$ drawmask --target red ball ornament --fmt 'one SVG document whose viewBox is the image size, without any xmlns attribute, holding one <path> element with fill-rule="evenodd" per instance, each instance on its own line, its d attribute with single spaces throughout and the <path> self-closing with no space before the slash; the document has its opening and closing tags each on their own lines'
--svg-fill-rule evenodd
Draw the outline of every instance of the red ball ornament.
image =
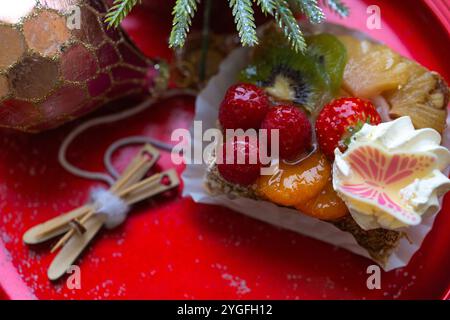
<svg viewBox="0 0 450 320">
<path fill-rule="evenodd" d="M 144 56 L 127 37 L 120 28 L 108 28 L 103 21 L 109 1 L 97 0 L 21 0 L 0 2 L 0 42 L 2 46 L 0 53 L 0 127 L 29 132 L 37 132 L 56 127 L 90 112 L 115 99 L 134 94 L 142 94 L 155 89 L 157 85 L 164 82 L 158 65 Z"/>
</svg>

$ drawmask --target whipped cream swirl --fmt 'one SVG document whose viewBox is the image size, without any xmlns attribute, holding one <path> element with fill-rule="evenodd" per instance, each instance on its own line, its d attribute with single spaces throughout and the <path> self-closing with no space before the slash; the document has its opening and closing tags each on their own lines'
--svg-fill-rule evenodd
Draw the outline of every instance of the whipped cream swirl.
<svg viewBox="0 0 450 320">
<path fill-rule="evenodd" d="M 408 116 L 376 125 L 365 124 L 362 129 L 353 136 L 348 148 L 344 153 L 335 149 L 335 161 L 333 167 L 333 187 L 345 202 L 349 209 L 352 216 L 361 227 L 366 230 L 378 228 L 397 229 L 420 224 L 423 215 L 436 213 L 440 209 L 439 196 L 450 190 L 450 181 L 447 176 L 442 173 L 450 163 L 450 151 L 441 145 L 441 135 L 433 129 L 428 128 L 416 130 Z"/>
</svg>

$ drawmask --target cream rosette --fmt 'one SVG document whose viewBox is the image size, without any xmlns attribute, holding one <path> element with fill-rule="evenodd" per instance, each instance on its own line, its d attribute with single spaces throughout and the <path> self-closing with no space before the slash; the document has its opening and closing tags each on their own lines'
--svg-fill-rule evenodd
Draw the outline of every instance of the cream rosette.
<svg viewBox="0 0 450 320">
<path fill-rule="evenodd" d="M 335 189 L 347 205 L 354 220 L 365 230 L 378 228 L 397 229 L 420 224 L 423 215 L 436 213 L 440 207 L 438 197 L 450 189 L 450 180 L 442 172 L 450 163 L 450 151 L 441 145 L 441 135 L 433 129 L 428 128 L 416 130 L 408 116 L 376 125 L 364 124 L 361 130 L 353 136 L 347 150 L 343 154 L 336 148 L 333 169 L 333 185 Z"/>
</svg>

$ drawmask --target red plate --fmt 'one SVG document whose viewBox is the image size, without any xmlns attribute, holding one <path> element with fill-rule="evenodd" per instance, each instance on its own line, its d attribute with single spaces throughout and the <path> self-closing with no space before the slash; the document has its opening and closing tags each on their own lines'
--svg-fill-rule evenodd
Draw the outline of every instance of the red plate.
<svg viewBox="0 0 450 320">
<path fill-rule="evenodd" d="M 82 290 L 69 290 L 63 281 L 52 283 L 46 279 L 46 270 L 54 255 L 48 253 L 51 243 L 30 249 L 22 244 L 21 237 L 27 228 L 81 204 L 86 198 L 92 183 L 73 177 L 60 168 L 56 160 L 57 149 L 62 139 L 71 129 L 72 125 L 36 136 L 4 133 L 0 136 L 0 263 L 0 298 L 77 299 L 127 299 L 138 298 L 161 299 L 267 299 L 344 299 L 389 299 L 444 298 L 449 288 L 450 253 L 447 249 L 450 242 L 450 197 L 446 197 L 443 211 L 439 214 L 432 232 L 427 237 L 420 250 L 406 268 L 382 274 L 382 290 L 368 290 L 366 268 L 373 262 L 348 252 L 288 231 L 278 229 L 223 208 L 197 204 L 181 197 L 179 192 L 173 196 L 155 199 L 136 208 L 126 223 L 118 229 L 101 233 L 80 261 L 82 272 Z M 366 32 L 450 79 L 449 39 L 448 22 L 449 13 L 445 1 L 393 1 L 367 1 L 381 8 L 382 30 L 366 29 L 366 2 L 345 0 L 352 8 L 351 18 L 340 22 Z M 194 100 L 186 97 L 178 97 L 163 102 L 139 116 L 117 124 L 95 129 L 80 138 L 70 151 L 70 159 L 86 168 L 102 170 L 101 159 L 106 147 L 116 139 L 133 134 L 145 134 L 168 141 L 173 128 L 189 127 L 193 114 Z M 170 53 L 165 44 L 170 24 L 170 6 L 148 1 L 148 5 L 135 13 L 127 22 L 126 27 L 132 37 L 148 55 L 169 57 Z M 130 148 L 118 153 L 115 160 L 118 167 L 124 166 L 137 149 Z M 227 12 L 214 21 L 221 27 L 230 25 L 231 17 Z M 161 168 L 171 168 L 169 155 L 165 153 L 160 163 Z M 332 20 L 341 20 L 331 15 Z"/>
</svg>

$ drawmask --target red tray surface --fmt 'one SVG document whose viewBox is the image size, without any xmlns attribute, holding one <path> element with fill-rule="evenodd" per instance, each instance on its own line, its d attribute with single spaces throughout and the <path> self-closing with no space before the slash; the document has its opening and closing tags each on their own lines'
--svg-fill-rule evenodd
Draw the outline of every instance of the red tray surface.
<svg viewBox="0 0 450 320">
<path fill-rule="evenodd" d="M 53 257 L 48 251 L 50 243 L 30 249 L 22 244 L 21 237 L 27 228 L 81 204 L 85 201 L 92 183 L 72 176 L 61 169 L 56 160 L 58 145 L 74 125 L 34 136 L 2 132 L 0 138 L 0 265 L 0 298 L 79 299 L 195 299 L 221 299 L 232 298 L 255 299 L 323 299 L 373 299 L 444 298 L 450 282 L 450 257 L 448 247 L 450 240 L 450 197 L 446 197 L 443 211 L 439 214 L 433 230 L 427 237 L 421 249 L 406 268 L 382 274 L 382 290 L 368 290 L 366 286 L 366 269 L 371 261 L 321 242 L 250 219 L 225 208 L 195 204 L 191 199 L 183 199 L 179 191 L 175 196 L 155 199 L 137 207 L 126 223 L 115 231 L 103 231 L 80 261 L 82 272 L 82 290 L 69 290 L 63 281 L 52 283 L 46 279 L 46 270 Z M 366 2 L 346 0 L 352 9 L 351 18 L 343 21 L 331 15 L 330 19 L 358 28 L 387 43 L 402 53 L 441 73 L 450 81 L 449 34 L 441 20 L 449 16 L 444 1 L 430 1 L 440 5 L 441 12 L 435 15 L 425 1 L 373 1 L 367 3 L 380 5 L 382 18 L 382 30 L 366 29 Z M 193 115 L 194 99 L 185 97 L 177 97 L 161 103 L 141 115 L 118 124 L 104 126 L 90 131 L 81 137 L 70 150 L 70 159 L 86 168 L 102 170 L 101 158 L 106 147 L 116 139 L 134 134 L 144 134 L 169 141 L 172 129 L 180 127 L 188 128 Z M 171 57 L 166 45 L 170 22 L 170 5 L 148 1 L 146 5 L 127 20 L 126 29 L 142 50 L 150 56 Z M 129 148 L 118 153 L 115 160 L 118 167 L 123 167 L 137 149 Z M 228 12 L 214 19 L 216 28 L 224 30 L 232 23 Z M 172 167 L 169 155 L 164 154 L 160 163 L 161 168 Z M 128 100 L 122 107 L 133 105 Z M 180 166 L 176 168 L 180 174 L 184 168 Z"/>
</svg>

